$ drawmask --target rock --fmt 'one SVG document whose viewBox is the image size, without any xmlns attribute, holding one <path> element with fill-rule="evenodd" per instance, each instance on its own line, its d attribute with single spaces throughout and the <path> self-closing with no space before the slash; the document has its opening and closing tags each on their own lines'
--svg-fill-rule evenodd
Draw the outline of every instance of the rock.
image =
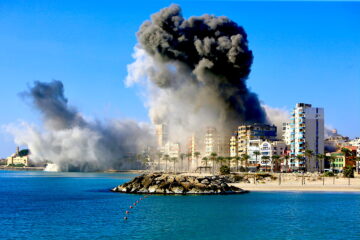
<svg viewBox="0 0 360 240">
<path fill-rule="evenodd" d="M 201 181 L 202 184 L 206 184 L 206 185 L 210 183 L 208 179 L 206 179 L 206 178 Z"/>
<path fill-rule="evenodd" d="M 129 182 L 125 183 L 114 188 L 111 191 L 117 192 L 147 194 L 226 194 L 243 193 L 247 191 L 245 191 L 239 188 L 230 186 L 226 183 L 230 181 L 228 176 L 219 176 L 203 177 L 187 176 L 172 174 L 161 174 L 156 173 L 152 174 L 144 174 L 135 178 Z"/>
</svg>

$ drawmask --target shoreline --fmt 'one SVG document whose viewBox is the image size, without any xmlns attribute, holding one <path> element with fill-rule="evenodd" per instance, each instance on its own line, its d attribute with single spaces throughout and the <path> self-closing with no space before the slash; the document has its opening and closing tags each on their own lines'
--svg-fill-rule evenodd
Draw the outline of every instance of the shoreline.
<svg viewBox="0 0 360 240">
<path fill-rule="evenodd" d="M 230 185 L 241 188 L 248 191 L 253 192 L 349 192 L 360 193 L 360 185 L 333 185 L 335 186 L 325 185 L 325 186 L 318 184 L 301 185 L 285 184 L 281 185 L 271 184 L 256 184 L 236 183 L 232 183 L 228 185 Z"/>
<path fill-rule="evenodd" d="M 1 167 L 0 170 L 13 171 L 42 171 L 46 168 L 44 167 Z"/>
</svg>

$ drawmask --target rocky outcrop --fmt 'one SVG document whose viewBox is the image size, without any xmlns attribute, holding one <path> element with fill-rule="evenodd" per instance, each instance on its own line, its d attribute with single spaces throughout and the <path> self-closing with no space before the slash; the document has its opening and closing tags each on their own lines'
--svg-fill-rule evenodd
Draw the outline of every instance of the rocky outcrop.
<svg viewBox="0 0 360 240">
<path fill-rule="evenodd" d="M 153 173 L 151 174 L 144 174 L 135 178 L 129 182 L 125 183 L 114 188 L 112 191 L 117 192 L 129 193 L 148 194 L 184 194 L 182 195 L 191 194 L 235 194 L 246 193 L 247 191 L 227 184 L 229 181 L 228 177 L 224 176 L 207 176 L 205 177 L 189 176 L 170 174 Z"/>
</svg>

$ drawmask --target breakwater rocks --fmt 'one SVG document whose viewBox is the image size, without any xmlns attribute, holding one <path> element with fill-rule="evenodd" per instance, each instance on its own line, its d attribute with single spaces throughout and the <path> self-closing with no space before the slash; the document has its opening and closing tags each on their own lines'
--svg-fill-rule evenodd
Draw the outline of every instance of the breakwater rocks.
<svg viewBox="0 0 360 240">
<path fill-rule="evenodd" d="M 150 174 L 144 174 L 135 178 L 131 181 L 118 186 L 111 190 L 115 192 L 144 194 L 184 194 L 182 195 L 191 194 L 239 194 L 249 192 L 239 188 L 228 185 L 229 179 L 224 176 L 209 176 L 203 177 L 178 175 L 174 174 L 169 174 L 154 173 Z"/>
</svg>

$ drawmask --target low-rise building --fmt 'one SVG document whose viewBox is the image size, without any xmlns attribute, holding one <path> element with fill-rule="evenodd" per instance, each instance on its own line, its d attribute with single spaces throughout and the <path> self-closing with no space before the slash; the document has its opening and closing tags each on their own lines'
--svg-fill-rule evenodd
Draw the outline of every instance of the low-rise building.
<svg viewBox="0 0 360 240">
<path fill-rule="evenodd" d="M 247 147 L 247 152 L 249 156 L 248 166 L 253 167 L 259 168 L 264 171 L 268 171 L 271 169 L 271 165 L 273 168 L 274 166 L 272 163 L 273 156 L 283 156 L 286 150 L 286 146 L 285 142 L 281 141 L 264 141 L 260 139 L 257 140 L 250 140 Z M 280 164 L 276 164 L 276 170 L 280 170 Z"/>
<path fill-rule="evenodd" d="M 7 166 L 25 166 L 25 167 L 29 166 L 29 159 L 30 151 L 27 149 L 19 150 L 19 147 L 17 147 L 16 150 L 16 152 L 9 157 L 7 159 Z"/>
<path fill-rule="evenodd" d="M 338 152 L 333 152 L 326 155 L 330 156 L 329 155 L 332 157 L 332 161 L 330 163 L 330 168 L 335 171 L 337 172 L 341 172 L 346 165 L 346 159 L 344 153 L 337 151 Z"/>
</svg>

